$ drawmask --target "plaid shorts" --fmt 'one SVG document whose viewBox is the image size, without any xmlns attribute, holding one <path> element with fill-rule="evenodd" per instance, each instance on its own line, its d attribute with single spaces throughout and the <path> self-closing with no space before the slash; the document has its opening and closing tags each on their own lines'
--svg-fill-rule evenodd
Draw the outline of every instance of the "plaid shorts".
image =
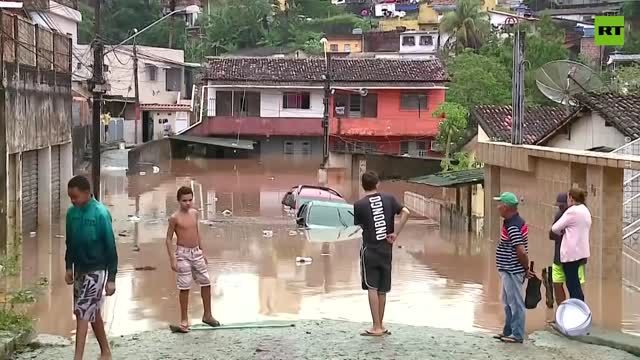
<svg viewBox="0 0 640 360">
<path fill-rule="evenodd" d="M 208 272 L 208 268 L 202 251 L 199 247 L 193 248 L 178 246 L 176 250 L 177 274 L 177 288 L 180 290 L 190 290 L 192 283 L 194 279 L 199 286 L 210 286 L 210 280 Z"/>
</svg>

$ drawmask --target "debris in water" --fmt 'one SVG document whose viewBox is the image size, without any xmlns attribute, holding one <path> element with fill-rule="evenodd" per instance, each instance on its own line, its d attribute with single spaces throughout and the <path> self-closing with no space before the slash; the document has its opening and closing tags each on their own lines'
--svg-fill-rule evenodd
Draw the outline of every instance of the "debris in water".
<svg viewBox="0 0 640 360">
<path fill-rule="evenodd" d="M 269 238 L 273 237 L 273 231 L 271 230 L 263 230 L 263 237 Z"/>
<path fill-rule="evenodd" d="M 275 180 L 275 177 L 274 176 L 270 176 L 269 179 L 270 180 Z"/>
<path fill-rule="evenodd" d="M 129 215 L 128 217 L 128 221 L 133 222 L 138 222 L 140 221 L 140 217 L 139 217 L 135 215 Z"/>
<path fill-rule="evenodd" d="M 118 236 L 122 237 L 126 237 L 129 236 L 129 235 L 126 230 L 122 230 L 124 231 L 119 232 Z"/>
<path fill-rule="evenodd" d="M 308 265 L 312 263 L 312 258 L 310 257 L 296 257 L 296 261 L 297 265 Z"/>
<path fill-rule="evenodd" d="M 36 235 L 36 232 L 30 232 L 30 237 L 32 238 L 36 237 L 37 233 Z"/>
<path fill-rule="evenodd" d="M 140 172 L 139 173 L 140 176 L 145 176 L 146 174 L 146 172 L 142 171 Z"/>
<path fill-rule="evenodd" d="M 401 249 L 404 247 L 402 245 L 398 245 L 398 248 Z"/>
<path fill-rule="evenodd" d="M 140 251 L 140 247 L 138 245 L 134 245 L 133 250 L 134 252 L 138 252 Z"/>
<path fill-rule="evenodd" d="M 156 166 L 153 166 L 153 172 L 154 174 L 158 174 L 160 172 L 160 168 Z"/>
<path fill-rule="evenodd" d="M 59 234 L 54 236 L 57 238 L 63 238 L 66 236 L 62 235 Z"/>
<path fill-rule="evenodd" d="M 156 270 L 156 267 L 150 266 L 144 266 L 140 267 L 135 267 L 134 270 L 139 271 L 151 271 Z"/>
<path fill-rule="evenodd" d="M 231 211 L 227 209 L 228 210 L 224 210 L 222 213 L 223 216 L 228 217 L 232 216 L 232 212 Z"/>
<path fill-rule="evenodd" d="M 290 230 L 289 233 L 290 236 L 294 236 L 298 235 L 298 232 L 294 230 Z"/>
</svg>

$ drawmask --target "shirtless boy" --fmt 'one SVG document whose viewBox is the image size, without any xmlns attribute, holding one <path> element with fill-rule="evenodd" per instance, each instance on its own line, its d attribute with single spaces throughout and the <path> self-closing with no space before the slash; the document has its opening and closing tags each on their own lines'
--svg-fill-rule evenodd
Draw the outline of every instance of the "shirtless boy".
<svg viewBox="0 0 640 360">
<path fill-rule="evenodd" d="M 213 327 L 221 326 L 219 322 L 212 316 L 211 307 L 211 285 L 207 267 L 208 263 L 202 249 L 202 244 L 198 228 L 198 211 L 192 208 L 193 192 L 191 188 L 182 186 L 177 193 L 177 199 L 181 208 L 170 217 L 166 240 L 166 246 L 172 270 L 177 273 L 177 287 L 179 291 L 179 298 L 181 314 L 181 322 L 176 331 L 182 333 L 186 333 L 190 331 L 188 316 L 189 291 L 194 279 L 201 288 L 201 294 L 204 310 L 203 323 Z M 177 249 L 173 251 L 172 240 L 175 232 L 177 239 Z"/>
</svg>

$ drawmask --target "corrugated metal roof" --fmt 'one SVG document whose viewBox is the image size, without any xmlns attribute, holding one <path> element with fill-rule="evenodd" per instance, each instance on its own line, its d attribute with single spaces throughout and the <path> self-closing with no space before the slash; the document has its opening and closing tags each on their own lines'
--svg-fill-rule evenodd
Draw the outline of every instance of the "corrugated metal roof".
<svg viewBox="0 0 640 360">
<path fill-rule="evenodd" d="M 443 172 L 435 174 L 417 177 L 409 179 L 407 182 L 427 185 L 437 187 L 457 187 L 466 185 L 479 184 L 484 182 L 484 168 L 475 168 L 473 169 L 469 169 L 457 171 Z"/>
</svg>

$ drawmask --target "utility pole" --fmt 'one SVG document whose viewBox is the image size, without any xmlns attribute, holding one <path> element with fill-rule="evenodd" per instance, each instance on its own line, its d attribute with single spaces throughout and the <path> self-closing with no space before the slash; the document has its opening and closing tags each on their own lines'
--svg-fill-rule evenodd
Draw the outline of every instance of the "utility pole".
<svg viewBox="0 0 640 360">
<path fill-rule="evenodd" d="M 175 29 L 175 20 L 173 15 L 169 19 L 169 42 L 168 46 L 169 48 L 173 48 L 173 41 Z M 170 8 L 170 12 L 174 12 L 176 8 L 176 0 L 170 0 L 169 6 Z"/>
<path fill-rule="evenodd" d="M 138 131 L 140 120 L 140 105 L 139 90 L 138 67 L 138 60 L 136 43 L 134 37 L 133 44 L 133 60 L 134 82 L 134 90 L 135 102 L 134 107 L 135 111 L 134 130 L 134 144 L 137 145 L 138 143 Z"/>
<path fill-rule="evenodd" d="M 326 72 L 324 78 L 324 105 L 323 128 L 323 168 L 327 169 L 329 157 L 329 121 L 330 109 L 331 87 L 331 54 L 327 52 L 326 57 Z"/>
<path fill-rule="evenodd" d="M 512 118 L 511 143 L 515 145 L 522 145 L 523 139 L 524 109 L 525 103 L 524 79 L 525 47 L 526 32 L 521 30 L 519 26 L 519 20 L 510 16 L 506 21 L 506 24 L 514 25 L 513 62 L 512 95 Z"/>
<path fill-rule="evenodd" d="M 95 0 L 95 38 L 93 48 L 94 52 L 93 67 L 93 77 L 90 84 L 93 93 L 92 104 L 92 139 L 91 143 L 92 149 L 92 181 L 94 197 L 99 201 L 100 195 L 101 149 L 100 139 L 103 128 L 101 121 L 102 95 L 105 92 L 103 76 L 103 50 L 101 22 L 101 4 L 102 0 Z"/>
</svg>

